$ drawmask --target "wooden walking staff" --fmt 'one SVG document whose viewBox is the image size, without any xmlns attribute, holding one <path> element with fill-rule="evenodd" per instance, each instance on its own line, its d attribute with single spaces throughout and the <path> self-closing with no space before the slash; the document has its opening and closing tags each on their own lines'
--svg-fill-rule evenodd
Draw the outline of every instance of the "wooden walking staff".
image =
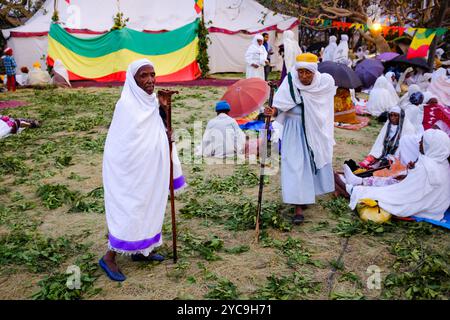
<svg viewBox="0 0 450 320">
<path fill-rule="evenodd" d="M 259 185 L 258 200 L 256 220 L 256 225 L 255 229 L 256 235 L 256 242 L 259 242 L 259 236 L 260 230 L 259 223 L 262 207 L 262 199 L 264 183 L 264 173 L 266 156 L 269 148 L 269 144 L 268 135 L 270 128 L 271 117 L 267 116 L 265 120 L 265 133 L 263 142 L 262 142 L 265 146 L 265 148 L 262 148 L 262 154 L 260 164 L 260 176 Z M 269 103 L 269 107 L 272 107 L 273 103 L 273 99 L 275 91 L 278 86 L 276 82 L 269 82 L 270 90 Z"/>
<path fill-rule="evenodd" d="M 169 135 L 170 164 L 170 191 L 171 209 L 172 227 L 173 249 L 173 259 L 174 263 L 177 263 L 177 240 L 176 223 L 175 210 L 174 187 L 174 181 L 173 158 L 173 152 L 172 129 L 172 107 L 171 105 L 172 95 L 180 93 L 177 91 L 165 90 L 161 90 L 157 93 L 167 99 L 167 112 L 166 116 L 167 116 L 166 120 L 167 128 Z"/>
</svg>

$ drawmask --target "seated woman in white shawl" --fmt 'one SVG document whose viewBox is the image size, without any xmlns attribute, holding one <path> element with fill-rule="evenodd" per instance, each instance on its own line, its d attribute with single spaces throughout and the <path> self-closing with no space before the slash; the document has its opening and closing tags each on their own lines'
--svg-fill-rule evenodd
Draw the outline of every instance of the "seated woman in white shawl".
<svg viewBox="0 0 450 320">
<path fill-rule="evenodd" d="M 217 113 L 217 117 L 208 122 L 202 141 L 200 148 L 197 152 L 197 154 L 201 154 L 206 157 L 225 158 L 241 154 L 244 154 L 246 138 L 245 133 L 240 128 L 236 120 L 227 115 L 231 109 L 230 105 L 225 101 L 219 101 L 216 105 L 215 109 Z"/>
<path fill-rule="evenodd" d="M 399 103 L 399 98 L 393 86 L 387 79 L 384 75 L 381 75 L 376 81 L 370 93 L 369 98 L 367 104 L 367 109 L 370 114 L 377 117 L 381 115 L 384 112 L 388 111 Z"/>
<path fill-rule="evenodd" d="M 411 123 L 406 119 L 404 110 L 403 112 L 397 105 L 390 110 L 388 119 L 379 134 L 368 156 L 363 161 L 359 163 L 359 166 L 366 169 L 376 168 L 385 165 L 389 163 L 388 158 L 389 155 L 398 156 L 398 146 L 402 135 L 415 135 L 415 130 Z"/>
<path fill-rule="evenodd" d="M 258 34 L 253 37 L 252 43 L 247 50 L 245 55 L 246 67 L 246 78 L 251 78 L 256 77 L 265 80 L 264 67 L 268 62 L 267 58 L 268 54 L 263 44 L 264 39 L 263 36 Z"/>
<path fill-rule="evenodd" d="M 155 71 L 152 63 L 146 59 L 136 61 L 129 65 L 121 97 L 116 106 L 105 144 L 103 163 L 103 182 L 105 193 L 105 201 L 106 217 L 109 234 L 109 249 L 99 262 L 100 266 L 113 281 L 123 281 L 127 279 L 117 266 L 116 259 L 116 253 L 130 255 L 134 261 L 161 261 L 165 258 L 157 254 L 151 254 L 154 249 L 162 244 L 162 237 L 161 232 L 168 198 L 170 174 L 170 160 L 168 136 L 165 126 L 159 112 L 159 108 L 166 106 L 167 102 L 165 98 L 156 96 L 154 92 L 155 80 Z"/>
<path fill-rule="evenodd" d="M 408 217 L 413 216 L 431 219 L 439 221 L 443 219 L 445 211 L 450 207 L 450 171 L 448 159 L 450 152 L 450 139 L 444 131 L 434 129 L 430 129 L 424 132 L 423 138 L 420 144 L 420 150 L 421 154 L 413 169 L 411 165 L 408 174 L 405 179 L 398 183 L 392 185 L 381 187 L 355 186 L 356 187 L 349 186 L 348 190 L 351 194 L 350 203 L 350 208 L 355 209 L 359 201 L 367 198 L 377 201 L 380 207 L 391 214 L 400 217 Z"/>
<path fill-rule="evenodd" d="M 329 43 L 325 48 L 322 55 L 322 62 L 327 61 L 334 61 L 334 54 L 337 48 L 337 40 L 336 36 L 330 36 L 329 41 Z"/>
<path fill-rule="evenodd" d="M 334 192 L 334 177 L 332 167 L 332 159 L 334 142 L 334 97 L 336 90 L 334 79 L 328 74 L 318 72 L 318 57 L 310 53 L 305 53 L 298 56 L 296 63 L 275 94 L 272 108 L 267 107 L 264 112 L 266 116 L 277 116 L 276 120 L 283 125 L 281 152 L 281 182 L 283 202 L 295 206 L 295 215 L 292 222 L 298 224 L 304 221 L 303 210 L 304 205 L 314 204 L 318 195 Z"/>
<path fill-rule="evenodd" d="M 48 72 L 41 70 L 41 65 L 38 61 L 33 64 L 33 68 L 28 74 L 28 78 L 26 84 L 27 85 L 45 85 L 50 83 L 51 82 L 51 78 Z"/>
<path fill-rule="evenodd" d="M 57 59 L 54 64 L 53 69 L 53 84 L 54 84 L 59 87 L 66 88 L 72 87 L 69 78 L 68 72 L 61 60 Z"/>
</svg>

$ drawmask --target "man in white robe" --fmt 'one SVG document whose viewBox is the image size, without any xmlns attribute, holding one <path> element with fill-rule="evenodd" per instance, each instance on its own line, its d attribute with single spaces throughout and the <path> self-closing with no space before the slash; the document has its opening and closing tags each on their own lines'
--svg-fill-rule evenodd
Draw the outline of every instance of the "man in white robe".
<svg viewBox="0 0 450 320">
<path fill-rule="evenodd" d="M 281 181 L 283 202 L 295 205 L 295 215 L 292 221 L 295 225 L 304 222 L 303 210 L 305 205 L 314 204 L 318 195 L 334 192 L 334 179 L 332 167 L 333 148 L 335 144 L 334 135 L 334 97 L 336 90 L 334 79 L 328 74 L 318 72 L 318 57 L 310 53 L 305 53 L 298 56 L 296 63 L 275 94 L 272 108 L 266 107 L 265 116 L 277 116 L 276 121 L 283 125 L 281 152 Z"/>
<path fill-rule="evenodd" d="M 269 63 L 267 59 L 268 54 L 263 44 L 264 39 L 263 36 L 258 34 L 253 38 L 252 43 L 247 50 L 245 55 L 246 67 L 246 78 L 259 78 L 263 80 L 265 79 L 264 67 Z"/>
<path fill-rule="evenodd" d="M 134 61 L 128 68 L 125 83 L 120 99 L 117 103 L 107 137 L 105 146 L 103 162 L 103 181 L 105 196 L 106 217 L 109 234 L 109 249 L 99 262 L 100 266 L 107 274 L 111 280 L 123 282 L 126 278 L 116 264 L 116 253 L 131 255 L 134 261 L 162 261 L 164 257 L 151 253 L 154 249 L 162 244 L 162 237 L 161 233 L 168 197 L 170 174 L 170 162 L 169 145 L 167 132 L 159 112 L 160 104 L 163 108 L 167 103 L 164 98 L 155 96 L 154 90 L 156 74 L 152 63 L 146 59 Z"/>
<path fill-rule="evenodd" d="M 206 157 L 224 158 L 229 157 L 239 154 L 243 154 L 245 150 L 246 135 L 240 128 L 235 119 L 231 118 L 228 114 L 231 109 L 227 101 L 219 101 L 216 106 L 217 117 L 209 121 L 202 139 L 201 154 Z"/>
<path fill-rule="evenodd" d="M 445 132 L 435 129 L 430 129 L 424 132 L 423 138 L 420 144 L 420 150 L 421 154 L 417 162 L 409 171 L 407 177 L 399 183 L 383 187 L 373 187 L 361 186 L 349 187 L 348 190 L 351 194 L 350 203 L 350 208 L 354 210 L 360 200 L 368 198 L 377 201 L 380 207 L 391 214 L 400 217 L 408 217 L 413 216 L 431 219 L 439 221 L 443 219 L 445 211 L 450 207 L 450 171 L 448 159 L 450 152 L 450 139 Z"/>
</svg>

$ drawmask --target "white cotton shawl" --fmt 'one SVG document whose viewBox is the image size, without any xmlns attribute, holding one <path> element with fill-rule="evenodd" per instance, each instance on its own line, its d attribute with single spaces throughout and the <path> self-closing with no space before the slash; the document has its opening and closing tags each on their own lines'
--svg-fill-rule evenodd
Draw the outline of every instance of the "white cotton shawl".
<svg viewBox="0 0 450 320">
<path fill-rule="evenodd" d="M 390 82 L 382 74 L 376 81 L 373 88 L 370 92 L 369 98 L 367 104 L 367 108 L 369 113 L 374 116 L 379 116 L 382 112 L 388 111 L 399 103 L 399 98 L 394 88 Z"/>
<path fill-rule="evenodd" d="M 117 103 L 107 137 L 105 146 L 103 162 L 103 180 L 105 195 L 105 202 L 106 216 L 110 238 L 110 249 L 124 254 L 140 253 L 147 255 L 156 247 L 162 244 L 161 232 L 168 196 L 170 175 L 169 146 L 165 127 L 159 113 L 159 103 L 155 93 L 149 95 L 137 85 L 134 77 L 140 67 L 153 64 L 145 58 L 134 62 L 128 67 L 125 84 L 120 99 Z M 116 247 L 111 241 L 112 237 L 124 244 Z"/>
<path fill-rule="evenodd" d="M 284 58 L 286 69 L 286 70 L 290 70 L 294 66 L 296 61 L 296 57 L 301 54 L 302 54 L 302 51 L 298 43 L 295 39 L 295 37 L 294 33 L 290 30 L 286 30 L 283 34 L 284 57 Z"/>
<path fill-rule="evenodd" d="M 448 79 L 446 75 L 442 75 L 438 77 L 431 81 L 431 83 L 428 87 L 428 91 L 432 93 L 437 99 L 439 104 L 441 104 L 445 106 L 450 106 L 450 79 Z"/>
<path fill-rule="evenodd" d="M 419 147 L 419 143 L 421 139 L 421 135 L 402 135 L 400 139 L 398 148 L 399 152 L 399 157 L 402 165 L 407 166 L 409 162 L 414 162 L 418 159 L 420 154 Z"/>
<path fill-rule="evenodd" d="M 349 51 L 348 40 L 348 36 L 344 34 L 341 37 L 341 38 L 340 42 L 336 49 L 334 53 L 333 60 L 334 62 L 339 63 L 348 64 L 348 57 Z"/>
<path fill-rule="evenodd" d="M 258 40 L 263 40 L 263 36 L 258 34 L 254 36 L 251 44 L 247 50 L 245 56 L 246 66 L 247 64 L 246 71 L 246 78 L 250 78 L 255 77 L 264 79 L 264 69 L 265 63 L 267 59 L 268 54 L 264 46 L 258 44 Z M 251 64 L 255 64 L 259 66 L 258 68 L 254 68 Z"/>
<path fill-rule="evenodd" d="M 337 88 L 333 79 L 329 74 L 316 72 L 311 84 L 307 86 L 303 85 L 300 81 L 296 67 L 293 67 L 291 72 L 294 88 L 295 96 L 297 103 L 292 100 L 287 76 L 275 94 L 273 104 L 282 113 L 277 117 L 276 121 L 284 125 L 285 112 L 296 106 L 301 100 L 299 90 L 304 103 L 305 117 L 305 130 L 308 142 L 314 154 L 314 159 L 317 169 L 320 169 L 326 165 L 332 163 L 333 147 L 335 145 L 334 134 L 334 98 Z"/>
<path fill-rule="evenodd" d="M 360 199 L 369 198 L 378 201 L 379 207 L 396 216 L 403 217 L 415 216 L 437 220 L 441 220 L 444 216 L 445 212 L 450 205 L 450 169 L 447 159 L 450 153 L 450 138 L 441 130 L 430 129 L 424 132 L 424 149 L 425 155 L 420 155 L 414 169 L 409 170 L 407 177 L 399 183 L 383 187 L 371 187 L 357 186 L 353 188 L 350 201 L 350 208 L 355 209 L 357 204 Z"/>
<path fill-rule="evenodd" d="M 57 59 L 55 62 L 53 69 L 55 73 L 56 73 L 63 77 L 69 86 L 71 86 L 71 84 L 69 78 L 68 72 L 61 60 Z"/>
<path fill-rule="evenodd" d="M 334 54 L 337 48 L 338 47 L 336 42 L 337 40 L 338 39 L 334 36 L 330 36 L 329 40 L 329 44 L 325 47 L 322 57 L 322 61 L 333 61 L 334 59 Z"/>
</svg>

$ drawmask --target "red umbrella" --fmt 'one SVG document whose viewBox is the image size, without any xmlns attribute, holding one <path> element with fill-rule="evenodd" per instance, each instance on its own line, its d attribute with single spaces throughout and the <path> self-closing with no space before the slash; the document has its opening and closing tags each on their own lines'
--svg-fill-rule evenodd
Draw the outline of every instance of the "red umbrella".
<svg viewBox="0 0 450 320">
<path fill-rule="evenodd" d="M 231 110 L 229 116 L 236 118 L 239 117 L 243 117 L 255 111 L 268 99 L 270 91 L 269 85 L 263 80 L 259 78 L 250 78 L 241 80 L 230 86 L 222 98 L 230 104 Z"/>
</svg>

